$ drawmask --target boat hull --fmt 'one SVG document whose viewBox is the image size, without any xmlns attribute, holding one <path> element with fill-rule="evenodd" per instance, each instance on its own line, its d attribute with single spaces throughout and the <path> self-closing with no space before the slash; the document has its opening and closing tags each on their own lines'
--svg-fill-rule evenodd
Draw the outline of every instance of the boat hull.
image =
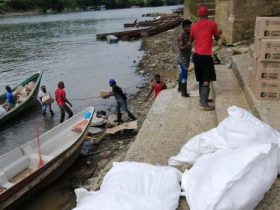
<svg viewBox="0 0 280 210">
<path fill-rule="evenodd" d="M 0 210 L 9 209 L 16 209 L 21 204 L 25 201 L 32 197 L 32 195 L 52 183 L 66 171 L 75 161 L 78 157 L 80 153 L 83 144 L 83 140 L 87 132 L 83 132 L 85 133 L 67 150 L 54 159 L 49 162 L 38 170 L 25 179 L 24 179 L 5 192 L 1 197 L 0 204 Z"/>
</svg>

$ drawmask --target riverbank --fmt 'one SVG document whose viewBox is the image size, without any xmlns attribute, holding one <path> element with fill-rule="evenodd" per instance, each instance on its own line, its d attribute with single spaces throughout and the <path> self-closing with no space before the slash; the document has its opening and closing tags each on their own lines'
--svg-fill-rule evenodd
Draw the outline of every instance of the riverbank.
<svg viewBox="0 0 280 210">
<path fill-rule="evenodd" d="M 9 17 L 24 16 L 39 15 L 44 14 L 46 13 L 42 13 L 44 12 L 38 10 L 26 11 L 18 11 L 4 12 L 0 10 L 0 18 L 3 17 Z"/>
<path fill-rule="evenodd" d="M 139 131 L 125 131 L 113 136 L 108 136 L 92 144 L 90 143 L 88 154 L 84 156 L 80 156 L 78 160 L 72 165 L 68 171 L 49 188 L 41 192 L 45 195 L 38 195 L 32 199 L 32 204 L 26 203 L 21 210 L 34 210 L 39 208 L 42 210 L 48 209 L 57 210 L 65 210 L 72 209 L 75 205 L 75 200 L 74 189 L 83 186 L 92 190 L 98 189 L 104 176 L 111 167 L 113 161 L 123 161 L 127 152 L 134 141 Z M 177 68 L 175 60 L 176 56 L 176 36 L 178 29 L 165 32 L 142 40 L 141 48 L 145 53 L 137 68 L 136 73 L 144 76 L 146 82 L 139 89 L 138 93 L 132 96 L 129 101 L 129 106 L 138 119 L 138 128 L 140 129 L 154 101 L 154 97 L 150 97 L 147 102 L 143 103 L 151 86 L 154 74 L 160 73 L 167 84 L 168 88 L 173 88 L 176 86 L 177 72 Z M 53 195 L 57 198 L 55 202 L 53 200 Z"/>
</svg>

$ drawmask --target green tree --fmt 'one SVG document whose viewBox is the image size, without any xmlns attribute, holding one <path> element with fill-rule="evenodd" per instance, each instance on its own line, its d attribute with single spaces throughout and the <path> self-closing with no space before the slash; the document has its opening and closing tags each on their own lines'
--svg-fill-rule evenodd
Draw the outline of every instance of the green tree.
<svg viewBox="0 0 280 210">
<path fill-rule="evenodd" d="M 160 6 L 164 5 L 165 1 L 164 3 L 164 0 L 147 0 L 147 5 L 150 6 Z"/>
</svg>

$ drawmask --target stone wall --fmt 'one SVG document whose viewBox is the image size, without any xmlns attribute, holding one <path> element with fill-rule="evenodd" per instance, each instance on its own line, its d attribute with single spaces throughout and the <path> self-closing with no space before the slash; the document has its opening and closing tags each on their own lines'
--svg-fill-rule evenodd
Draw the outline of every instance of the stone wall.
<svg viewBox="0 0 280 210">
<path fill-rule="evenodd" d="M 224 32 L 223 35 L 225 38 L 227 43 L 232 43 L 253 37 L 254 33 L 255 22 L 256 16 L 280 15 L 280 0 L 216 0 L 216 15 L 215 19 L 219 26 Z"/>
<path fill-rule="evenodd" d="M 255 22 L 256 16 L 280 16 L 280 0 L 189 0 L 185 0 L 185 7 L 188 7 L 193 14 L 196 15 L 196 10 L 199 5 L 203 4 L 209 7 L 215 1 L 215 19 L 218 24 L 219 28 L 223 30 L 223 37 L 225 38 L 226 42 L 230 44 L 239 41 L 253 37 L 254 33 Z"/>
</svg>

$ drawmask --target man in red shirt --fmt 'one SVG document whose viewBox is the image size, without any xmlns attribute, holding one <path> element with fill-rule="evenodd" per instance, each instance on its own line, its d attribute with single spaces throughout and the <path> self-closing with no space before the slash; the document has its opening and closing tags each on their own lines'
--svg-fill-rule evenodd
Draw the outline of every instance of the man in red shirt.
<svg viewBox="0 0 280 210">
<path fill-rule="evenodd" d="M 144 101 L 146 101 L 151 95 L 154 90 L 155 93 L 155 97 L 157 97 L 160 92 L 165 89 L 167 89 L 166 84 L 163 82 L 162 82 L 159 74 L 155 74 L 154 77 L 155 82 L 153 83 L 149 93 L 148 94 Z"/>
<path fill-rule="evenodd" d="M 55 98 L 59 107 L 61 112 L 60 123 L 64 122 L 65 114 L 65 112 L 67 112 L 69 117 L 68 118 L 72 117 L 73 116 L 73 112 L 71 110 L 67 105 L 66 103 L 68 103 L 71 108 L 72 106 L 72 104 L 67 100 L 65 90 L 64 92 L 65 85 L 64 87 L 64 82 L 60 81 L 58 84 L 58 88 L 55 92 Z"/>
<path fill-rule="evenodd" d="M 198 10 L 198 14 L 200 18 L 198 22 L 192 25 L 191 32 L 191 38 L 194 42 L 195 53 L 193 57 L 196 79 L 199 83 L 199 87 L 200 101 L 199 105 L 206 110 L 214 110 L 214 107 L 209 106 L 208 102 L 210 102 L 209 98 L 208 100 L 210 90 L 209 86 L 211 81 L 216 81 L 216 76 L 213 59 L 212 58 L 212 48 L 213 36 L 217 42 L 219 39 L 222 32 L 218 30 L 217 25 L 215 22 L 208 19 L 208 8 L 204 6 L 200 6 Z"/>
</svg>

